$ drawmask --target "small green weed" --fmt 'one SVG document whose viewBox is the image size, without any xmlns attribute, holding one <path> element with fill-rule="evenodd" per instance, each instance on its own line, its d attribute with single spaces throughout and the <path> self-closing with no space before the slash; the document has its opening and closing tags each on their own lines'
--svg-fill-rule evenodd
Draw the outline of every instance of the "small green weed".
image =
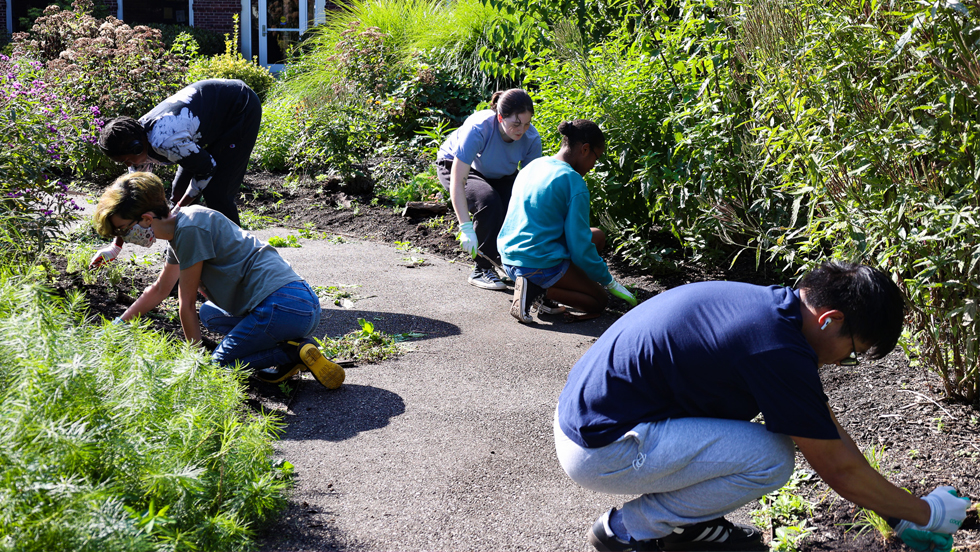
<svg viewBox="0 0 980 552">
<path fill-rule="evenodd" d="M 341 284 L 333 286 L 312 286 L 314 291 L 322 301 L 331 302 L 335 305 L 345 308 L 352 308 L 355 301 L 361 299 L 361 297 L 353 293 L 348 289 L 360 287 L 359 285 L 354 285 Z"/>
<path fill-rule="evenodd" d="M 759 528 L 772 530 L 774 538 L 770 543 L 771 550 L 785 552 L 796 552 L 802 542 L 813 529 L 807 526 L 807 519 L 812 515 L 813 505 L 807 500 L 796 494 L 802 484 L 812 479 L 812 474 L 808 472 L 795 471 L 787 484 L 776 492 L 768 494 L 760 499 L 761 508 L 750 513 L 754 522 Z"/>
<path fill-rule="evenodd" d="M 312 240 L 324 240 L 328 238 L 329 234 L 325 232 L 318 231 L 314 223 L 310 222 L 304 223 L 304 228 L 297 230 L 302 238 Z"/>
<path fill-rule="evenodd" d="M 887 539 L 892 535 L 893 531 L 887 521 L 875 512 L 869 509 L 861 508 L 856 517 L 856 521 L 850 524 L 846 524 L 847 532 L 857 528 L 858 536 L 870 529 L 877 531 L 882 537 Z M 874 470 L 880 472 L 881 463 L 885 455 L 885 446 L 876 447 L 872 445 L 864 452 L 865 458 Z"/>
<path fill-rule="evenodd" d="M 239 215 L 242 230 L 260 230 L 275 225 L 277 221 L 272 217 L 259 214 L 251 210 L 242 210 Z"/>
<path fill-rule="evenodd" d="M 402 341 L 409 339 L 421 337 L 422 334 L 413 333 L 389 335 L 376 329 L 373 323 L 359 317 L 358 322 L 361 329 L 353 331 L 339 338 L 324 337 L 322 340 L 316 339 L 325 356 L 334 359 L 342 359 L 359 360 L 369 362 L 378 362 L 399 355 L 401 351 L 398 344 Z"/>
<path fill-rule="evenodd" d="M 303 246 L 298 241 L 297 236 L 291 234 L 286 237 L 274 236 L 270 237 L 268 241 L 269 245 L 279 248 L 288 247 L 298 248 Z"/>
</svg>

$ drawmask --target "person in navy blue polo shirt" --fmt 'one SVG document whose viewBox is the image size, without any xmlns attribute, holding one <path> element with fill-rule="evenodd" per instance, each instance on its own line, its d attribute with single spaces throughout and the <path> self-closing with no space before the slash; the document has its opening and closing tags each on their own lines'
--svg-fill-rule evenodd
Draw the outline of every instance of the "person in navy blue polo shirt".
<svg viewBox="0 0 980 552">
<path fill-rule="evenodd" d="M 859 353 L 876 360 L 893 350 L 902 331 L 906 303 L 898 287 L 881 271 L 858 264 L 826 263 L 804 277 L 798 289 L 731 282 L 702 282 L 671 289 L 634 308 L 609 328 L 571 370 L 557 406 L 554 429 L 558 458 L 565 472 L 582 487 L 605 493 L 640 495 L 602 514 L 588 532 L 588 539 L 597 550 L 768 550 L 757 529 L 730 523 L 723 516 L 783 486 L 794 471 L 795 445 L 822 479 L 843 497 L 888 519 L 904 542 L 918 550 L 948 550 L 970 503 L 949 487 L 939 487 L 922 500 L 891 484 L 873 469 L 833 415 L 817 371 L 823 364 L 857 365 Z M 750 422 L 761 412 L 765 424 Z"/>
</svg>

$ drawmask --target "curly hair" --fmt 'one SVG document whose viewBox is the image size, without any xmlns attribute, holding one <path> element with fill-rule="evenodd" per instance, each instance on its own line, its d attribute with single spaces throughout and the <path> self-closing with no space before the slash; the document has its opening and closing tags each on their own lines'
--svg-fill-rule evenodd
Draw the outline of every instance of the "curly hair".
<svg viewBox="0 0 980 552">
<path fill-rule="evenodd" d="M 571 121 L 564 121 L 559 125 L 558 130 L 562 137 L 561 146 L 566 147 L 578 144 L 588 144 L 594 149 L 603 150 L 605 147 L 605 141 L 603 132 L 597 124 L 590 120 L 580 119 L 576 119 Z"/>
<path fill-rule="evenodd" d="M 147 138 L 145 129 L 139 121 L 127 116 L 121 116 L 110 120 L 103 128 L 100 133 L 98 144 L 103 153 L 110 157 L 142 153 Z"/>
</svg>

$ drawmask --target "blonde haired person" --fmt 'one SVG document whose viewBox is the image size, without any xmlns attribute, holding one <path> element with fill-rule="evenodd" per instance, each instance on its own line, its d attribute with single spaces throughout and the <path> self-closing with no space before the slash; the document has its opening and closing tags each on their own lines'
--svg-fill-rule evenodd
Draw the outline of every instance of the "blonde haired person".
<svg viewBox="0 0 980 552">
<path fill-rule="evenodd" d="M 304 369 L 309 369 L 320 383 L 331 389 L 340 387 L 345 375 L 343 369 L 325 358 L 309 337 L 318 326 L 321 314 L 319 299 L 312 289 L 274 249 L 240 228 L 219 212 L 201 206 L 190 206 L 172 214 L 166 202 L 163 185 L 159 178 L 150 173 L 136 172 L 121 176 L 104 192 L 96 208 L 93 225 L 101 236 L 121 238 L 125 242 L 149 248 L 157 239 L 167 240 L 170 246 L 164 266 L 157 279 L 114 323 L 121 323 L 152 310 L 168 296 L 178 282 L 179 314 L 182 329 L 188 342 L 201 343 L 200 324 L 225 336 L 212 355 L 221 365 L 247 364 L 261 380 L 273 382 L 281 381 Z M 196 303 L 199 288 L 208 299 L 197 312 Z"/>
</svg>

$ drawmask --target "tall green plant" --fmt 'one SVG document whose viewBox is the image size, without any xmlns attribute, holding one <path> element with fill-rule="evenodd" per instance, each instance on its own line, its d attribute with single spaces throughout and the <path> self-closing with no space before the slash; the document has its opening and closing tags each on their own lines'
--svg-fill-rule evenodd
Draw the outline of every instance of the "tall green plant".
<svg viewBox="0 0 980 552">
<path fill-rule="evenodd" d="M 748 72 L 755 80 L 752 93 L 755 142 L 766 151 L 766 165 L 776 172 L 780 191 L 794 198 L 792 221 L 784 227 L 772 227 L 774 239 L 766 245 L 773 258 L 785 261 L 788 269 L 801 271 L 828 256 L 869 261 L 893 273 L 912 303 L 915 338 L 905 344 L 912 355 L 938 370 L 948 394 L 973 401 L 980 397 L 980 357 L 976 308 L 980 293 L 976 283 L 979 257 L 977 228 L 980 173 L 977 160 L 980 120 L 976 106 L 975 76 L 979 75 L 980 34 L 966 6 L 958 3 L 929 7 L 903 2 L 891 8 L 856 1 L 828 7 L 822 4 L 794 4 L 793 16 L 800 20 L 792 35 L 777 32 L 768 49 L 757 48 L 744 58 Z"/>
<path fill-rule="evenodd" d="M 38 284 L 40 274 L 18 275 L 6 269 L 0 275 L 0 488 L 0 550 L 38 551 L 59 550 L 97 551 L 254 550 L 256 530 L 272 520 L 283 504 L 290 465 L 273 466 L 271 442 L 280 427 L 277 421 L 265 415 L 243 414 L 242 373 L 212 364 L 201 351 L 136 325 L 94 325 L 85 320 L 85 309 L 79 295 L 60 300 Z"/>
</svg>

